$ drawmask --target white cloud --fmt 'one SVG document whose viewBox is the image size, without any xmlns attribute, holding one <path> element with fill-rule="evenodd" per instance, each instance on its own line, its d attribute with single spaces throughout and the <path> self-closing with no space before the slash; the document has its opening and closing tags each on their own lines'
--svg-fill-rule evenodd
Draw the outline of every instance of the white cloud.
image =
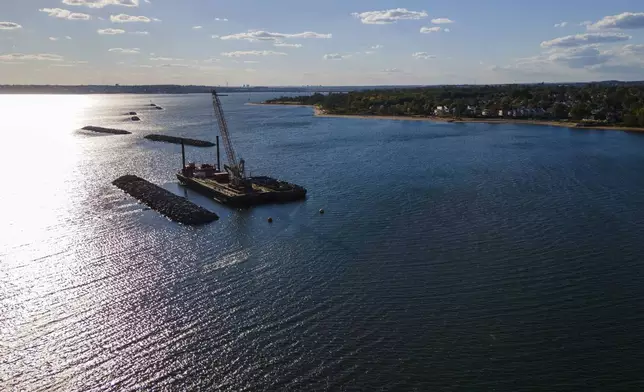
<svg viewBox="0 0 644 392">
<path fill-rule="evenodd" d="M 577 47 L 591 44 L 610 43 L 625 41 L 630 39 L 633 37 L 620 33 L 590 33 L 588 34 L 579 34 L 562 37 L 547 41 L 541 42 L 541 47 L 545 48 L 556 47 Z"/>
<path fill-rule="evenodd" d="M 404 8 L 398 8 L 396 9 L 378 11 L 370 11 L 359 13 L 352 13 L 353 16 L 361 20 L 362 24 L 388 24 L 395 23 L 400 20 L 419 20 L 428 17 L 427 11 L 410 11 Z"/>
<path fill-rule="evenodd" d="M 644 44 L 628 44 L 630 45 L 625 45 L 621 50 L 622 53 L 627 55 L 644 56 Z"/>
<path fill-rule="evenodd" d="M 157 18 L 151 18 L 152 21 L 157 22 L 161 22 L 161 20 Z"/>
<path fill-rule="evenodd" d="M 385 46 L 378 44 L 373 46 L 370 48 L 374 50 L 382 49 Z"/>
<path fill-rule="evenodd" d="M 451 29 L 447 28 L 446 27 L 443 31 L 447 33 L 451 32 Z"/>
<path fill-rule="evenodd" d="M 562 28 L 567 26 L 568 24 L 569 23 L 565 21 L 563 22 L 557 23 L 553 26 L 557 28 Z"/>
<path fill-rule="evenodd" d="M 415 52 L 417 53 L 413 53 L 412 56 L 413 57 L 417 59 L 432 59 L 437 57 L 434 55 L 430 55 L 429 53 L 425 52 Z"/>
<path fill-rule="evenodd" d="M 24 61 L 28 60 L 41 61 L 61 61 L 64 59 L 62 56 L 53 54 L 31 54 L 13 53 L 11 54 L 0 55 L 0 61 Z"/>
<path fill-rule="evenodd" d="M 272 55 L 283 56 L 287 55 L 287 53 L 271 51 L 267 51 L 265 50 L 263 51 L 243 51 L 227 52 L 221 53 L 223 56 L 228 57 L 254 56 L 270 56 Z"/>
<path fill-rule="evenodd" d="M 620 14 L 611 16 L 607 16 L 595 23 L 588 25 L 588 29 L 637 29 L 644 28 L 644 12 L 637 13 L 629 12 L 625 12 Z"/>
<path fill-rule="evenodd" d="M 98 34 L 103 35 L 113 35 L 124 34 L 126 30 L 118 29 L 106 28 L 108 29 L 101 29 L 97 30 Z"/>
<path fill-rule="evenodd" d="M 153 57 L 149 59 L 152 61 L 161 61 L 168 62 L 179 61 L 183 61 L 183 59 L 178 58 L 160 57 Z"/>
<path fill-rule="evenodd" d="M 441 27 L 437 26 L 433 27 L 422 27 L 420 30 L 421 33 L 429 34 L 430 33 L 439 32 L 443 29 Z"/>
<path fill-rule="evenodd" d="M 228 19 L 226 18 L 216 18 L 213 20 L 218 21 L 228 22 Z"/>
<path fill-rule="evenodd" d="M 107 51 L 111 52 L 125 54 L 140 54 L 140 49 L 138 48 L 112 48 Z"/>
<path fill-rule="evenodd" d="M 449 24 L 454 23 L 454 21 L 448 18 L 434 18 L 436 19 L 432 19 L 431 22 L 433 24 Z"/>
<path fill-rule="evenodd" d="M 593 22 L 591 21 L 584 21 L 579 24 L 581 26 L 585 26 L 587 27 L 593 24 Z"/>
<path fill-rule="evenodd" d="M 110 20 L 114 23 L 118 23 L 139 22 L 148 23 L 152 20 L 151 19 L 145 16 L 133 16 L 125 14 L 121 14 L 117 15 L 112 15 L 110 16 Z"/>
<path fill-rule="evenodd" d="M 52 41 L 58 41 L 58 38 L 56 37 L 49 37 L 49 40 Z"/>
<path fill-rule="evenodd" d="M 386 73 L 402 73 L 403 71 L 397 68 L 388 68 L 390 69 L 385 69 L 381 72 Z"/>
<path fill-rule="evenodd" d="M 578 69 L 605 63 L 609 61 L 612 57 L 612 56 L 604 52 L 600 52 L 595 46 L 583 46 L 581 47 L 574 47 L 556 50 L 550 53 L 547 58 L 548 61 L 567 65 L 569 68 Z"/>
<path fill-rule="evenodd" d="M 151 1 L 149 0 L 144 0 L 145 3 L 150 4 L 151 4 Z"/>
<path fill-rule="evenodd" d="M 192 29 L 196 30 L 201 29 L 204 27 L 202 26 L 193 26 Z"/>
<path fill-rule="evenodd" d="M 270 41 L 279 41 L 285 39 L 298 39 L 317 38 L 328 39 L 333 36 L 330 34 L 323 34 L 312 32 L 305 32 L 293 34 L 278 33 L 255 30 L 251 30 L 247 32 L 229 35 L 220 37 L 220 39 L 225 40 Z"/>
<path fill-rule="evenodd" d="M 302 46 L 302 44 L 293 44 L 282 42 L 276 42 L 275 41 L 274 46 L 279 47 L 284 47 L 301 48 Z"/>
<path fill-rule="evenodd" d="M 211 38 L 215 39 L 219 39 L 221 37 L 218 35 L 212 35 Z"/>
<path fill-rule="evenodd" d="M 145 31 L 132 31 L 134 32 L 130 32 L 129 34 L 140 35 L 149 35 L 149 32 Z"/>
<path fill-rule="evenodd" d="M 65 39 L 70 40 L 72 40 L 72 37 L 68 36 L 65 36 Z"/>
<path fill-rule="evenodd" d="M 38 11 L 48 13 L 49 16 L 61 19 L 76 20 L 87 20 L 91 19 L 91 15 L 80 13 L 73 13 L 68 10 L 57 8 L 43 8 Z"/>
<path fill-rule="evenodd" d="M 21 25 L 13 22 L 0 22 L 0 30 L 8 30 L 21 29 L 22 27 Z"/>
<path fill-rule="evenodd" d="M 336 53 L 331 53 L 333 54 L 326 54 L 322 57 L 326 60 L 341 60 L 350 57 L 350 55 L 344 55 Z"/>
<path fill-rule="evenodd" d="M 65 4 L 75 6 L 86 6 L 92 8 L 102 8 L 109 5 L 113 5 L 131 7 L 139 7 L 139 0 L 63 0 L 62 2 Z"/>
<path fill-rule="evenodd" d="M 255 64 L 259 63 L 259 61 L 249 60 L 245 60 L 244 63 L 247 64 Z"/>
</svg>

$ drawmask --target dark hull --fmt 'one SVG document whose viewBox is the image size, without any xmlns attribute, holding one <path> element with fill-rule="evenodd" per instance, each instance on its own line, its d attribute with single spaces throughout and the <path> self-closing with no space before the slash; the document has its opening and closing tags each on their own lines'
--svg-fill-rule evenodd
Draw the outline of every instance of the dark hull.
<svg viewBox="0 0 644 392">
<path fill-rule="evenodd" d="M 292 202 L 305 199 L 307 192 L 305 188 L 291 184 L 292 189 L 275 191 L 240 193 L 234 191 L 225 184 L 205 184 L 195 180 L 178 172 L 177 177 L 181 184 L 194 191 L 213 199 L 219 203 L 235 207 L 245 208 L 257 205 L 283 203 Z"/>
</svg>

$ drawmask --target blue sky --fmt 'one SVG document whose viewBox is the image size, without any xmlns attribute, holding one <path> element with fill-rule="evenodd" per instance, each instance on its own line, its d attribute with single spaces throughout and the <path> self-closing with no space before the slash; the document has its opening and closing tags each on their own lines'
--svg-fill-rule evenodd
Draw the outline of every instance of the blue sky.
<svg viewBox="0 0 644 392">
<path fill-rule="evenodd" d="M 245 0 L 225 1 L 203 0 L 9 0 L 0 2 L 0 83 L 31 84 L 144 84 L 148 83 L 286 85 L 320 84 L 335 85 L 547 82 L 618 79 L 623 80 L 644 80 L 644 2 L 640 0 L 542 0 L 537 3 L 517 0 L 404 1 L 364 0 L 314 2 L 298 0 Z"/>
</svg>

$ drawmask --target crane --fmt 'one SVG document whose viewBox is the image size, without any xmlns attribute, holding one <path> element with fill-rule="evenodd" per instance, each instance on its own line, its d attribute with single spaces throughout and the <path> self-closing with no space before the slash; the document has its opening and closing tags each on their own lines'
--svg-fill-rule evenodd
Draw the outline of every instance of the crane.
<svg viewBox="0 0 644 392">
<path fill-rule="evenodd" d="M 224 168 L 228 173 L 230 177 L 230 182 L 233 187 L 246 190 L 249 186 L 245 171 L 245 161 L 242 159 L 238 160 L 235 151 L 233 147 L 223 109 L 219 96 L 213 88 L 212 93 L 212 98 L 215 115 L 222 138 L 224 142 L 224 146 L 228 160 L 228 165 L 224 165 Z"/>
</svg>

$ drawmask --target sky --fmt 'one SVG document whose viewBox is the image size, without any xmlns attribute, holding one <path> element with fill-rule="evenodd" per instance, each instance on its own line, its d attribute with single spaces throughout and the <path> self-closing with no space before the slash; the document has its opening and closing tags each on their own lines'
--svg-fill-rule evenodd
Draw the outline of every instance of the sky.
<svg viewBox="0 0 644 392">
<path fill-rule="evenodd" d="M 99 84 L 300 85 L 464 84 L 591 81 L 604 80 L 644 80 L 644 0 L 541 0 L 537 3 L 520 0 L 455 0 L 451 1 L 387 0 L 330 0 L 324 1 L 278 0 L 0 0 L 0 84 Z"/>
</svg>

